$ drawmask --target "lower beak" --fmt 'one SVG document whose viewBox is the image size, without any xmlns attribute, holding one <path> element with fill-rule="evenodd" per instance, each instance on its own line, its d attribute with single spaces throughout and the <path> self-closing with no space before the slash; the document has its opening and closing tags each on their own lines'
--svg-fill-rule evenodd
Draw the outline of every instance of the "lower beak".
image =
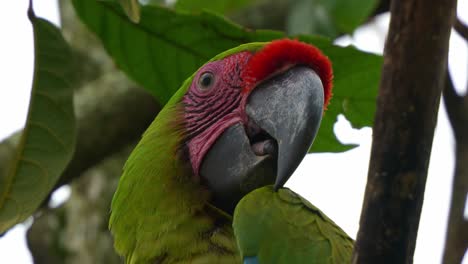
<svg viewBox="0 0 468 264">
<path fill-rule="evenodd" d="M 319 128 L 323 111 L 324 96 L 322 84 L 319 77 L 311 68 L 296 66 L 267 80 L 256 87 L 249 96 L 246 107 L 246 112 L 249 118 L 249 123 L 245 127 L 241 124 L 236 124 L 228 128 L 216 141 L 206 155 L 201 165 L 200 174 L 207 185 L 213 193 L 213 204 L 219 208 L 229 213 L 233 211 L 238 201 L 247 193 L 257 188 L 271 184 L 277 189 L 283 186 L 303 159 L 311 145 Z"/>
</svg>

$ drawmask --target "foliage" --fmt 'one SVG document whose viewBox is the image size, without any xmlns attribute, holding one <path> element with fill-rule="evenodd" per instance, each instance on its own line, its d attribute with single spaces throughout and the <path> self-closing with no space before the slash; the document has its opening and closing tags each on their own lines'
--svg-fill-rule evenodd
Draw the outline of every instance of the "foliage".
<svg viewBox="0 0 468 264">
<path fill-rule="evenodd" d="M 131 20 L 136 23 L 138 23 L 140 19 L 140 6 L 138 2 L 138 0 L 120 0 L 119 2 L 129 18 Z"/>
<path fill-rule="evenodd" d="M 103 3 L 92 0 L 74 0 L 75 9 L 85 24 L 99 36 L 104 46 L 120 68 L 130 77 L 152 92 L 161 104 L 165 103 L 179 87 L 186 78 L 205 62 L 220 52 L 247 42 L 266 41 L 286 37 L 283 32 L 267 30 L 248 30 L 234 24 L 215 14 L 204 11 L 198 14 L 182 11 L 174 11 L 163 7 L 151 6 L 143 6 L 140 24 L 135 24 L 127 20 L 119 6 L 108 3 Z M 334 100 L 323 120 L 322 127 L 312 149 L 316 152 L 333 152 L 346 150 L 353 146 L 340 144 L 332 131 L 338 114 L 345 114 L 355 127 L 371 126 L 375 106 L 374 102 L 380 73 L 381 57 L 365 53 L 350 47 L 344 48 L 335 46 L 326 38 L 315 36 L 299 36 L 300 40 L 317 45 L 332 61 L 335 74 Z"/>
<path fill-rule="evenodd" d="M 175 7 L 176 10 L 185 10 L 194 11 L 198 12 L 205 9 L 221 14 L 227 14 L 234 11 L 244 8 L 259 0 L 225 0 L 221 1 L 201 0 L 180 0 L 176 2 Z"/>
<path fill-rule="evenodd" d="M 286 33 L 281 31 L 247 29 L 231 22 L 222 16 L 234 10 L 249 8 L 251 1 L 218 0 L 215 5 L 208 1 L 179 0 L 172 9 L 162 5 L 141 5 L 135 0 L 73 0 L 74 9 L 86 26 L 95 33 L 119 68 L 131 78 L 150 91 L 162 105 L 166 102 L 186 78 L 205 62 L 218 53 L 247 42 L 266 41 L 287 37 Z M 34 82 L 27 125 L 18 151 L 18 155 L 7 177 L 0 179 L 0 232 L 23 220 L 33 213 L 48 194 L 72 156 L 76 131 L 74 122 L 72 100 L 72 72 L 70 60 L 70 52 L 59 30 L 49 23 L 33 16 L 31 20 L 34 28 L 36 57 Z M 338 115 L 344 114 L 354 127 L 372 126 L 375 100 L 382 61 L 380 56 L 363 52 L 351 47 L 340 47 L 333 45 L 331 40 L 311 33 L 321 33 L 334 38 L 338 33 L 351 32 L 369 16 L 375 4 L 375 0 L 357 1 L 342 0 L 328 1 L 303 0 L 292 3 L 291 13 L 302 3 L 307 8 L 299 8 L 306 13 L 293 15 L 289 24 L 290 31 L 309 34 L 290 36 L 317 46 L 332 60 L 334 71 L 334 96 L 328 110 L 324 116 L 319 134 L 313 148 L 313 152 L 335 152 L 348 150 L 354 146 L 340 143 L 332 131 Z M 305 21 L 326 25 L 302 30 L 299 25 Z M 320 10 L 322 22 L 310 18 L 316 16 L 309 11 Z M 160 1 L 145 1 L 153 4 Z"/>
<path fill-rule="evenodd" d="M 17 223 L 23 221 L 32 214 L 47 196 L 65 168 L 73 154 L 76 133 L 72 99 L 73 91 L 73 74 L 70 50 L 61 33 L 54 25 L 37 17 L 30 11 L 30 19 L 33 26 L 35 47 L 35 59 L 33 84 L 29 111 L 26 126 L 22 135 L 16 156 L 6 176 L 0 179 L 0 233 Z"/>
<path fill-rule="evenodd" d="M 338 1 L 316 0 L 298 0 L 293 3 L 288 20 L 288 32 L 295 34 L 301 33 L 305 34 L 318 33 L 331 37 L 335 37 L 342 33 L 350 33 L 365 21 L 376 5 L 378 1 L 374 0 L 346 0 Z"/>
</svg>

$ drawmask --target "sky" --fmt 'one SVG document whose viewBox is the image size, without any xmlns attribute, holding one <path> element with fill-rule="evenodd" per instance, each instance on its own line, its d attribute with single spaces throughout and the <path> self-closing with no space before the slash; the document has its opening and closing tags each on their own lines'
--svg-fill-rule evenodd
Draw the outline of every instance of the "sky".
<svg viewBox="0 0 468 264">
<path fill-rule="evenodd" d="M 359 220 L 367 175 L 368 163 L 370 154 L 372 130 L 369 128 L 353 129 L 345 118 L 340 115 L 334 131 L 343 143 L 356 143 L 361 146 L 344 153 L 336 154 L 311 154 L 306 157 L 287 184 L 287 186 L 302 195 L 322 210 L 347 232 L 350 236 L 355 237 L 359 227 Z M 32 30 L 26 16 L 27 0 L 9 2 L 0 9 L 0 35 L 3 36 L 0 42 L 0 141 L 24 126 L 29 100 L 33 68 L 33 51 Z M 439 112 L 429 169 L 424 202 L 414 260 L 414 264 L 435 264 L 441 261 L 450 197 L 454 158 L 453 150 L 454 140 L 443 105 Z M 352 43 L 360 49 L 381 54 L 389 20 L 389 15 L 383 15 L 370 25 L 359 29 L 351 36 L 344 37 L 337 41 L 337 45 L 348 45 Z M 32 260 L 26 246 L 24 234 L 29 222 L 17 226 L 0 239 L 0 255 L 5 263 L 30 264 Z M 468 62 L 468 45 L 453 31 L 450 42 L 449 65 L 458 93 L 464 93 L 467 86 Z M 35 10 L 36 14 L 58 24 L 59 18 L 55 0 L 36 1 Z M 458 15 L 468 25 L 468 0 L 458 2 Z M 69 195 L 69 189 L 63 187 L 54 196 L 55 207 Z M 465 256 L 464 264 L 468 264 L 468 257 Z M 468 220 L 468 209 L 464 215 Z"/>
</svg>

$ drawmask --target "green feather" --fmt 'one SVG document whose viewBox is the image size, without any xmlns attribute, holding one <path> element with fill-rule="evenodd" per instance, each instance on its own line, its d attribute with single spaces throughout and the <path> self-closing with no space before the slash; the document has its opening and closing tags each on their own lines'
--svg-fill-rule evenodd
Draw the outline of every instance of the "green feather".
<svg viewBox="0 0 468 264">
<path fill-rule="evenodd" d="M 190 164 L 181 154 L 181 148 L 184 143 L 183 107 L 181 103 L 196 73 L 187 79 L 162 110 L 144 134 L 125 164 L 119 184 L 112 201 L 109 227 L 114 237 L 114 245 L 118 253 L 125 257 L 127 263 L 229 263 L 239 263 L 240 261 L 232 231 L 230 218 L 209 205 L 209 192 L 194 180 Z M 247 50 L 253 51 L 262 48 L 267 43 L 248 43 L 224 52 L 214 57 L 211 61 L 220 60 L 230 55 Z"/>
<path fill-rule="evenodd" d="M 281 188 L 276 193 L 271 185 L 253 191 L 244 197 L 237 206 L 234 213 L 233 228 L 242 257 L 256 257 L 259 264 L 286 263 L 290 264 L 303 263 L 331 264 L 336 263 L 350 263 L 353 246 L 353 240 L 329 218 L 305 199 L 286 188 Z"/>
</svg>

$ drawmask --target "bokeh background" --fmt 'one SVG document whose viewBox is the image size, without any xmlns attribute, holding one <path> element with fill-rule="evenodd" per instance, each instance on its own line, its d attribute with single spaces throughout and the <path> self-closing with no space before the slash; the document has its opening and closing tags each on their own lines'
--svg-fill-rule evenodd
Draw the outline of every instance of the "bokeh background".
<svg viewBox="0 0 468 264">
<path fill-rule="evenodd" d="M 354 129 L 342 115 L 335 126 L 335 133 L 342 142 L 358 144 L 357 148 L 338 154 L 309 154 L 286 185 L 301 194 L 327 214 L 351 236 L 355 237 L 359 227 L 359 220 L 367 174 L 372 132 L 372 128 Z M 100 197 L 109 197 L 112 192 L 105 189 L 109 176 L 114 186 L 122 162 L 129 150 L 123 150 L 119 157 L 109 160 L 101 167 L 90 171 L 83 182 L 65 186 L 59 189 L 53 194 L 50 204 L 50 208 L 56 208 L 61 213 L 41 216 L 48 224 L 37 229 L 31 240 L 40 237 L 33 245 L 52 243 L 55 238 L 62 243 L 56 249 L 74 257 L 65 257 L 67 263 L 100 263 L 94 261 L 105 260 L 107 264 L 116 258 L 109 253 L 101 253 L 109 250 L 110 238 L 104 234 L 100 217 L 106 214 L 107 201 L 101 201 Z M 24 126 L 29 100 L 33 69 L 33 47 L 32 30 L 26 15 L 28 1 L 6 1 L 0 11 L 0 140 L 4 139 Z M 453 150 L 454 140 L 444 107 L 441 103 L 431 158 L 423 208 L 414 260 L 415 264 L 440 263 L 442 255 L 450 197 L 454 158 Z M 382 54 L 389 21 L 388 12 L 377 16 L 350 35 L 341 36 L 335 40 L 336 45 L 354 45 L 361 50 Z M 29 264 L 33 261 L 26 243 L 26 230 L 33 224 L 31 219 L 15 227 L 0 239 L 0 263 Z M 468 66 L 468 46 L 456 32 L 452 31 L 450 43 L 449 65 L 457 91 L 466 94 Z M 288 14 L 277 13 L 280 26 L 292 33 L 308 33 L 315 29 L 302 25 L 303 11 L 290 9 Z M 60 14 L 56 0 L 35 1 L 34 9 L 38 15 L 60 26 Z M 458 0 L 458 16 L 466 25 L 468 22 L 468 0 Z M 86 204 L 89 200 L 98 205 L 89 209 Z M 60 222 L 64 219 L 75 219 L 66 225 Z M 268 17 L 262 18 L 256 20 L 275 20 Z M 95 238 L 94 243 L 86 242 Z M 468 209 L 464 216 L 468 219 Z M 463 263 L 468 263 L 466 255 Z M 98 183 L 90 178 L 99 179 Z M 278 1 L 284 4 L 289 1 Z"/>
</svg>

